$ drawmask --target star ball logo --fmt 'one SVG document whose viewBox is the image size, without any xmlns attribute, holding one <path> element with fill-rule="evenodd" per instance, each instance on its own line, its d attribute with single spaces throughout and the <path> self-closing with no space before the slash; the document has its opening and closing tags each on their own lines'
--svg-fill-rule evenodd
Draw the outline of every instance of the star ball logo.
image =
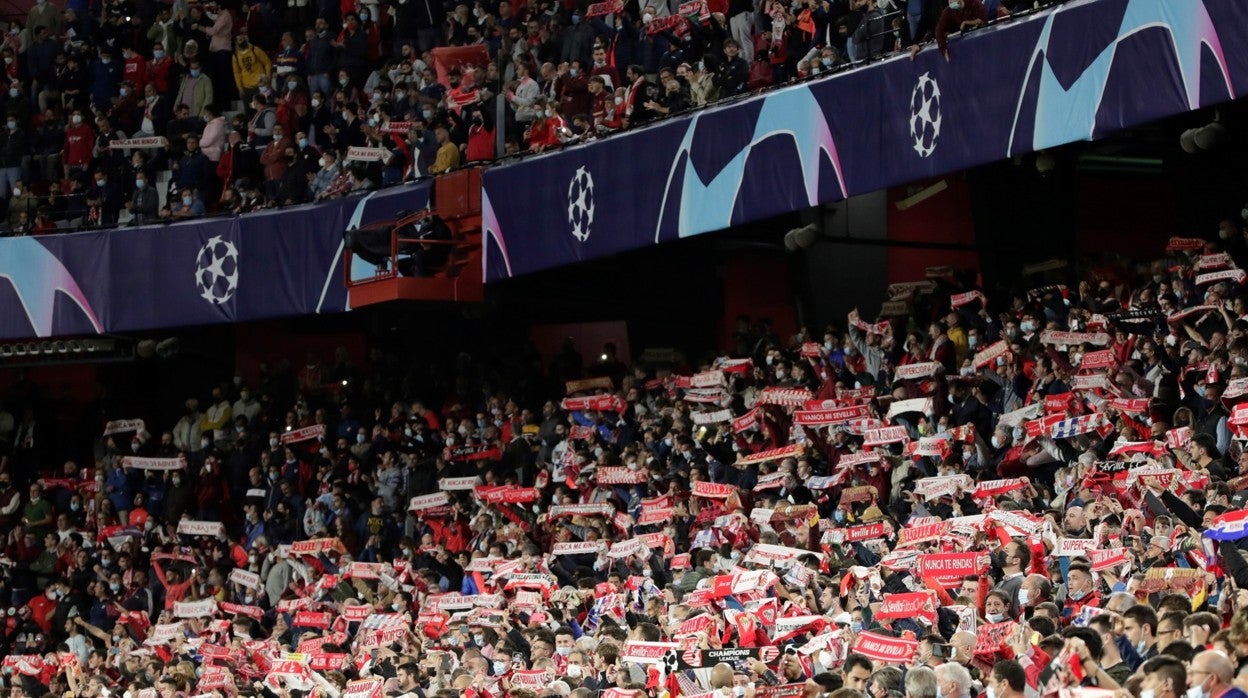
<svg viewBox="0 0 1248 698">
<path fill-rule="evenodd" d="M 914 149 L 921 157 L 926 158 L 932 155 L 936 147 L 937 140 L 940 134 L 942 118 L 941 103 L 941 93 L 938 82 L 930 76 L 928 72 L 919 77 L 911 97 L 909 126 Z"/>
<path fill-rule="evenodd" d="M 592 176 L 586 167 L 582 166 L 577 169 L 570 182 L 568 190 L 568 206 L 567 213 L 572 235 L 579 241 L 583 243 L 589 238 L 594 216 L 594 184 Z"/>
<path fill-rule="evenodd" d="M 196 259 L 195 282 L 202 298 L 215 305 L 224 304 L 234 296 L 238 286 L 238 250 L 232 242 L 223 239 L 219 236 L 214 236 L 200 249 Z"/>
</svg>

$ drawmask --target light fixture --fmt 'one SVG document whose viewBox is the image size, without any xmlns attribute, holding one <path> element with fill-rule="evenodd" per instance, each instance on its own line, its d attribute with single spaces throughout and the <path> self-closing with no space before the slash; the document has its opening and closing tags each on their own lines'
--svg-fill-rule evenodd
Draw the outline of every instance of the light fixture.
<svg viewBox="0 0 1248 698">
<path fill-rule="evenodd" d="M 821 227 L 813 223 L 801 227 L 790 230 L 784 237 L 784 244 L 787 251 L 795 252 L 813 247 L 818 242 L 821 232 Z"/>
</svg>

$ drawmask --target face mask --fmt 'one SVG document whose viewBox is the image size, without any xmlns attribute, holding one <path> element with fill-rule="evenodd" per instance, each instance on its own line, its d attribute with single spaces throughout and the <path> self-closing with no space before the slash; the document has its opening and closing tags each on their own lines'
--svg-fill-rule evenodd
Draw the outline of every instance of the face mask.
<svg viewBox="0 0 1248 698">
<path fill-rule="evenodd" d="M 963 6 L 962 0 L 951 0 L 948 7 L 952 10 L 957 11 L 961 10 Z"/>
<path fill-rule="evenodd" d="M 427 121 L 433 118 L 434 114 L 431 110 L 422 110 L 422 117 Z"/>
<path fill-rule="evenodd" d="M 369 118 L 369 125 L 374 127 L 378 125 L 379 121 L 379 117 L 373 116 Z"/>
<path fill-rule="evenodd" d="M 77 502 L 73 502 L 72 504 L 71 502 L 71 510 L 76 512 L 80 510 L 81 508 L 81 504 Z"/>
<path fill-rule="evenodd" d="M 13 120 L 6 121 L 7 129 L 12 130 L 17 130 L 17 122 Z"/>
<path fill-rule="evenodd" d="M 111 58 L 102 58 L 100 59 L 102 64 L 107 65 L 111 63 Z"/>
<path fill-rule="evenodd" d="M 153 59 L 160 59 L 164 57 L 164 51 L 159 49 L 153 51 Z"/>
<path fill-rule="evenodd" d="M 311 101 L 311 106 L 314 108 L 318 108 L 321 104 L 321 100 L 317 98 L 313 98 Z"/>
<path fill-rule="evenodd" d="M 484 634 L 474 634 L 473 639 L 474 643 L 480 646 L 484 645 Z"/>
<path fill-rule="evenodd" d="M 105 180 L 101 178 L 99 178 L 95 180 L 97 186 L 102 188 L 105 184 Z"/>
<path fill-rule="evenodd" d="M 834 520 L 838 523 L 842 523 L 846 520 L 846 515 L 844 511 L 839 510 L 835 511 L 833 516 Z"/>
<path fill-rule="evenodd" d="M 1186 698 L 1208 698 L 1207 694 L 1200 685 L 1189 688 L 1186 692 Z"/>
<path fill-rule="evenodd" d="M 1074 591 L 1072 590 L 1069 595 L 1073 600 L 1078 601 L 1088 595 L 1088 591 L 1086 590 Z"/>
<path fill-rule="evenodd" d="M 989 623 L 997 623 L 1002 622 L 1005 618 L 1005 614 L 1001 613 L 987 613 L 985 617 Z"/>
<path fill-rule="evenodd" d="M 546 109 L 544 113 L 547 118 L 552 118 L 554 115 L 554 111 L 549 109 Z"/>
<path fill-rule="evenodd" d="M 361 21 L 365 21 L 369 20 L 370 16 L 371 15 L 367 12 L 362 12 L 358 15 Z"/>
<path fill-rule="evenodd" d="M 276 449 L 279 444 L 279 440 L 276 438 L 269 438 L 269 444 L 271 449 Z"/>
<path fill-rule="evenodd" d="M 1027 333 L 1032 332 L 1035 328 L 1034 322 L 1029 321 L 1024 321 L 1019 324 L 1020 329 L 1023 333 Z"/>
<path fill-rule="evenodd" d="M 136 179 L 135 185 L 137 189 L 143 189 L 146 185 L 146 181 L 142 179 Z"/>
<path fill-rule="evenodd" d="M 1029 589 L 1025 588 L 1020 588 L 1018 594 L 1018 601 L 1019 605 L 1025 606 L 1030 602 L 1031 598 L 1031 593 Z"/>
<path fill-rule="evenodd" d="M 864 625 L 862 621 L 852 621 L 850 625 L 851 631 L 858 633 L 862 632 Z"/>
<path fill-rule="evenodd" d="M 614 102 L 617 106 L 623 103 L 623 98 L 618 96 L 614 98 Z"/>
<path fill-rule="evenodd" d="M 339 84 L 344 87 L 348 85 L 349 83 L 349 79 L 347 78 L 340 78 L 339 80 Z"/>
<path fill-rule="evenodd" d="M 735 698 L 742 698 L 746 693 L 746 686 L 733 686 L 733 694 Z"/>
<path fill-rule="evenodd" d="M 126 88 L 120 88 L 119 90 L 119 94 L 121 97 L 125 97 L 129 95 L 129 90 Z M 13 95 L 11 96 L 15 96 L 17 95 Z"/>
<path fill-rule="evenodd" d="M 653 19 L 653 15 L 650 13 L 645 13 L 642 18 L 644 23 L 649 24 Z"/>
<path fill-rule="evenodd" d="M 193 201 L 192 197 L 183 197 L 182 201 L 184 205 L 188 207 L 192 205 Z M 206 447 L 207 443 L 205 440 L 204 444 Z"/>
<path fill-rule="evenodd" d="M 340 113 L 344 121 L 349 121 L 351 117 L 351 113 L 348 111 L 344 111 Z"/>
<path fill-rule="evenodd" d="M 76 114 L 72 116 L 72 123 L 77 124 L 81 124 L 82 122 L 82 117 L 83 116 Z"/>
<path fill-rule="evenodd" d="M 579 73 L 579 69 L 577 68 L 569 68 L 569 73 L 571 77 L 577 77 Z"/>
<path fill-rule="evenodd" d="M 197 78 L 201 75 L 201 70 L 199 69 L 191 69 L 190 72 L 190 76 L 193 78 Z"/>
<path fill-rule="evenodd" d="M 499 676 L 506 674 L 508 669 L 508 663 L 505 661 L 493 661 L 493 671 L 494 675 Z M 572 667 L 569 665 L 569 675 L 574 676 L 571 672 Z"/>
<path fill-rule="evenodd" d="M 561 656 L 566 657 L 571 653 L 572 647 L 560 647 L 556 649 L 556 653 Z"/>
</svg>

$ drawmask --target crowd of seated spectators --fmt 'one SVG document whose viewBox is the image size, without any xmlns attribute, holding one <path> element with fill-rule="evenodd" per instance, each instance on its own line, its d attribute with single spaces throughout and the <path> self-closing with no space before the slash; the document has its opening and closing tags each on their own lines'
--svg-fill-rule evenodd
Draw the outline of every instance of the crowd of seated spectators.
<svg viewBox="0 0 1248 698">
<path fill-rule="evenodd" d="M 481 0 L 472 5 L 432 0 L 364 1 L 295 0 L 241 4 L 236 0 L 148 2 L 134 0 L 70 1 L 66 6 L 40 0 L 0 38 L 8 89 L 0 93 L 6 123 L 0 130 L 0 234 L 20 235 L 166 221 L 322 200 L 445 172 L 460 165 L 587 140 L 764 87 L 861 63 L 934 39 L 947 54 L 946 35 L 1039 3 L 1033 0 L 730 0 L 680 4 L 677 0 L 632 0 L 614 5 L 573 2 Z M 481 61 L 438 73 L 433 48 L 478 46 Z"/>
</svg>

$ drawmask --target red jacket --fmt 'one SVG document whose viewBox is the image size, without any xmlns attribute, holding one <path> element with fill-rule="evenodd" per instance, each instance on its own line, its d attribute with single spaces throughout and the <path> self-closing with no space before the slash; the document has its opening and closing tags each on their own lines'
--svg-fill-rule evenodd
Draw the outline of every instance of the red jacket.
<svg viewBox="0 0 1248 698">
<path fill-rule="evenodd" d="M 95 139 L 95 130 L 90 126 L 84 123 L 68 127 L 65 131 L 65 137 L 62 158 L 63 166 L 67 168 L 76 167 L 89 168 L 93 159 L 92 152 Z"/>
<path fill-rule="evenodd" d="M 154 59 L 146 64 L 146 70 L 147 72 L 146 81 L 154 85 L 158 93 L 165 94 L 169 92 L 169 74 L 174 61 L 166 56 L 160 59 Z"/>
<path fill-rule="evenodd" d="M 474 124 L 469 130 L 467 145 L 467 158 L 468 162 L 489 161 L 495 159 L 495 133 L 493 129 L 486 129 L 484 125 Z"/>
<path fill-rule="evenodd" d="M 145 59 L 136 53 L 135 55 L 125 61 L 123 68 L 123 79 L 130 82 L 134 85 L 136 93 L 141 95 L 147 80 L 147 68 Z"/>
</svg>

